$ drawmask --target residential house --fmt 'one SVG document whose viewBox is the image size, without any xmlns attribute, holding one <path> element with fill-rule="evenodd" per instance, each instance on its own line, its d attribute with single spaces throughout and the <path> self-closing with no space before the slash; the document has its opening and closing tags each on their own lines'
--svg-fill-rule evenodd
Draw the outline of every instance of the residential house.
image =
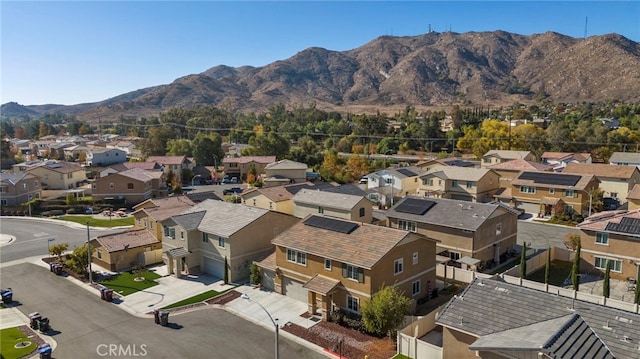
<svg viewBox="0 0 640 359">
<path fill-rule="evenodd" d="M 592 163 L 592 158 L 590 153 L 576 153 L 554 152 L 544 152 L 541 157 L 541 163 L 552 166 L 554 171 L 562 172 L 565 167 L 570 163 Z"/>
<path fill-rule="evenodd" d="M 121 271 L 128 270 L 136 266 L 147 266 L 153 264 L 162 262 L 162 242 L 157 239 L 152 233 L 144 229 L 140 228 L 126 231 L 121 233 L 111 234 L 97 237 L 91 240 L 92 252 L 92 262 L 93 262 L 111 271 Z"/>
<path fill-rule="evenodd" d="M 308 169 L 307 164 L 289 160 L 280 160 L 280 161 L 269 163 L 264 168 L 265 175 L 263 181 L 265 187 L 270 187 L 284 185 L 294 183 L 306 182 L 306 173 Z"/>
<path fill-rule="evenodd" d="M 640 261 L 640 247 L 638 243 L 640 239 L 640 210 L 636 209 L 632 211 L 612 211 L 602 212 L 591 216 L 576 226 L 580 231 L 581 247 L 580 258 L 589 264 L 591 268 L 596 268 L 604 272 L 607 260 L 612 260 L 611 277 L 618 279 L 636 278 Z"/>
<path fill-rule="evenodd" d="M 50 190 L 62 190 L 75 189 L 87 183 L 86 169 L 77 163 L 64 161 L 47 160 L 47 161 L 26 162 L 14 165 L 14 171 L 22 172 L 23 171 L 29 172 L 40 178 L 42 188 Z"/>
<path fill-rule="evenodd" d="M 255 168 L 256 173 L 260 175 L 264 173 L 266 166 L 276 161 L 276 156 L 243 156 L 241 157 L 225 157 L 222 162 L 223 162 L 225 175 L 232 177 L 237 177 L 242 180 L 246 180 L 246 177 L 252 167 Z"/>
<path fill-rule="evenodd" d="M 432 168 L 428 173 L 419 176 L 419 185 L 415 195 L 429 197 L 455 199 L 476 202 L 492 202 L 493 196 L 499 187 L 500 181 L 500 176 L 492 170 L 485 168 L 473 168 L 450 166 L 440 166 Z"/>
<path fill-rule="evenodd" d="M 633 188 L 628 194 L 626 198 L 628 202 L 628 210 L 630 211 L 638 209 L 640 209 L 640 184 L 636 184 Z"/>
<path fill-rule="evenodd" d="M 415 196 L 407 196 L 387 211 L 386 216 L 389 227 L 407 230 L 418 233 L 437 241 L 437 254 L 448 257 L 459 263 L 477 268 L 504 262 L 506 258 L 506 253 L 510 253 L 516 243 L 517 231 L 517 212 L 506 206 L 495 203 L 472 203 L 464 201 L 436 198 L 423 198 Z"/>
<path fill-rule="evenodd" d="M 68 147 L 64 148 L 64 155 L 66 160 L 71 161 L 77 161 L 81 158 L 85 158 L 85 161 L 81 161 L 86 164 L 86 155 L 89 150 L 90 149 L 86 146 L 80 145 L 75 145 Z"/>
<path fill-rule="evenodd" d="M 153 171 L 162 171 L 163 169 L 162 165 L 161 165 L 156 162 L 124 162 L 122 163 L 114 164 L 107 167 L 99 171 L 99 177 L 104 177 L 114 173 L 122 172 L 128 170 L 136 168 L 144 170 Z"/>
<path fill-rule="evenodd" d="M 627 194 L 632 190 L 635 185 L 640 183 L 640 169 L 635 166 L 625 166 L 606 164 L 569 163 L 562 173 L 573 174 L 592 174 L 596 176 L 600 182 L 599 189 L 603 191 L 604 197 L 611 197 L 619 200 L 621 204 L 626 203 Z"/>
<path fill-rule="evenodd" d="M 496 172 L 500 177 L 499 187 L 505 190 L 510 189 L 512 180 L 518 176 L 523 171 L 552 171 L 553 167 L 549 165 L 521 159 L 518 159 L 495 164 L 485 167 L 488 169 Z"/>
<path fill-rule="evenodd" d="M 163 166 L 163 170 L 166 178 L 169 179 L 173 175 L 176 180 L 180 183 L 191 180 L 191 177 L 187 178 L 183 178 L 184 171 L 189 171 L 189 176 L 192 176 L 192 171 L 195 163 L 185 156 L 149 156 L 145 162 L 156 162 Z"/>
<path fill-rule="evenodd" d="M 440 166 L 446 166 L 469 167 L 476 167 L 476 163 L 474 162 L 458 158 L 449 158 L 445 159 L 435 159 L 420 161 L 414 165 L 419 168 L 424 172 L 429 172 L 432 168 Z"/>
<path fill-rule="evenodd" d="M 185 195 L 195 203 L 199 203 L 204 201 L 207 200 L 215 200 L 219 201 L 223 200 L 223 199 L 219 197 L 212 191 L 204 191 L 200 192 L 194 191 L 188 191 Z"/>
<path fill-rule="evenodd" d="M 121 140 L 120 141 L 116 141 L 106 144 L 106 148 L 113 148 L 121 150 L 125 152 L 128 158 L 132 153 L 136 147 L 134 142 L 130 141 L 127 141 Z"/>
<path fill-rule="evenodd" d="M 126 152 L 119 149 L 113 148 L 106 148 L 96 147 L 88 150 L 86 154 L 86 166 L 94 166 L 98 167 L 103 166 L 107 166 L 113 164 L 126 162 L 127 160 Z"/>
<path fill-rule="evenodd" d="M 248 279 L 252 262 L 264 258 L 272 249 L 271 241 L 275 236 L 289 228 L 298 221 L 295 217 L 272 211 L 220 201 L 206 200 L 186 210 L 163 221 L 163 247 L 169 272 L 179 277 L 182 272 L 191 273 L 199 271 L 220 278 L 225 278 L 225 264 L 227 268 L 229 282 L 238 282 Z"/>
<path fill-rule="evenodd" d="M 118 200 L 123 201 L 127 205 L 135 205 L 149 199 L 166 196 L 166 190 L 163 186 L 165 182 L 163 173 L 158 171 L 148 171 L 136 168 L 125 171 L 111 174 L 105 177 L 101 177 L 94 180 L 92 184 L 92 195 L 95 200 Z"/>
<path fill-rule="evenodd" d="M 430 338 L 437 355 L 428 357 L 469 359 L 476 358 L 638 358 L 638 343 L 634 338 L 640 337 L 640 330 L 637 325 L 640 315 L 607 306 L 509 283 L 499 279 L 475 278 L 463 292 L 449 301 L 434 322 L 440 327 L 424 336 Z"/>
<path fill-rule="evenodd" d="M 354 195 L 307 189 L 302 189 L 295 194 L 292 199 L 294 206 L 294 216 L 298 218 L 304 218 L 311 214 L 321 214 L 328 216 L 352 220 L 364 223 L 371 223 L 373 206 L 372 202 L 362 195 Z"/>
<path fill-rule="evenodd" d="M 419 176 L 423 174 L 423 170 L 415 166 L 408 166 L 396 168 L 391 167 L 362 176 L 367 179 L 367 189 L 376 191 L 383 196 L 390 199 L 390 203 L 385 203 L 385 205 L 392 205 L 396 198 L 408 195 L 415 194 L 419 185 Z"/>
<path fill-rule="evenodd" d="M 395 286 L 408 297 L 417 300 L 428 297 L 435 286 L 435 241 L 413 232 L 317 215 L 311 215 L 275 237 L 272 241 L 276 248 L 274 253 L 259 263 L 262 274 L 262 286 L 276 292 L 308 303 L 310 314 L 320 314 L 325 320 L 331 311 L 339 309 L 358 314 L 364 301 L 369 299 L 385 285 Z"/>
<path fill-rule="evenodd" d="M 522 159 L 530 161 L 537 161 L 534 153 L 530 151 L 524 151 L 502 150 L 490 150 L 482 156 L 481 167 L 486 167 L 495 164 L 517 159 Z"/>
<path fill-rule="evenodd" d="M 300 190 L 305 189 L 324 191 L 338 186 L 334 183 L 322 182 L 313 183 L 309 182 L 300 183 L 282 186 L 264 188 L 252 188 L 240 194 L 244 205 L 261 208 L 287 214 L 294 215 L 294 205 L 293 198 Z"/>
<path fill-rule="evenodd" d="M 163 235 L 163 230 L 161 222 L 194 206 L 196 203 L 186 196 L 182 195 L 149 199 L 137 205 L 133 206 L 133 211 L 132 215 L 135 219 L 135 228 L 142 228 L 146 229 L 152 233 L 157 240 L 162 241 Z"/>
<path fill-rule="evenodd" d="M 636 152 L 614 152 L 609 159 L 609 163 L 613 165 L 631 165 L 636 166 L 640 168 L 640 153 Z"/>
<path fill-rule="evenodd" d="M 11 173 L 13 172 L 0 172 L 0 205 L 12 207 L 21 205 L 34 199 L 41 198 L 41 185 L 40 178 L 34 174 L 29 172 Z"/>
<path fill-rule="evenodd" d="M 193 175 L 192 180 L 194 184 L 211 184 L 217 181 L 217 172 L 215 166 L 194 166 L 192 170 Z"/>
<path fill-rule="evenodd" d="M 598 188 L 599 180 L 593 175 L 568 174 L 551 172 L 531 171 L 522 171 L 517 177 L 512 180 L 511 190 L 496 196 L 497 199 L 503 202 L 511 203 L 517 208 L 521 208 L 527 213 L 542 217 L 552 216 L 557 213 L 562 212 L 586 214 L 591 211 L 589 198 L 591 190 Z"/>
</svg>

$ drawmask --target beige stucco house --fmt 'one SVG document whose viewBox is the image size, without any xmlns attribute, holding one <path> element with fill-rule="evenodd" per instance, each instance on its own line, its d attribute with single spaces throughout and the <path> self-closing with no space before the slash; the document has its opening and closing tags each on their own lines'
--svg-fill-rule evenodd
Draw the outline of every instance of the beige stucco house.
<svg viewBox="0 0 640 359">
<path fill-rule="evenodd" d="M 150 156 L 146 158 L 145 162 L 156 162 L 161 165 L 166 178 L 168 178 L 170 173 L 174 175 L 179 184 L 192 178 L 182 178 L 183 170 L 192 170 L 195 165 L 195 163 L 185 156 Z"/>
<path fill-rule="evenodd" d="M 598 186 L 603 192 L 603 197 L 610 197 L 618 199 L 621 204 L 625 204 L 627 195 L 635 185 L 640 183 L 640 170 L 635 166 L 630 165 L 626 166 L 621 165 L 582 163 L 569 163 L 562 173 L 573 174 L 591 174 L 596 176 L 600 182 Z"/>
<path fill-rule="evenodd" d="M 243 156 L 241 157 L 226 157 L 223 159 L 224 171 L 225 175 L 232 177 L 237 177 L 242 180 L 245 180 L 247 175 L 252 167 L 255 168 L 257 175 L 264 174 L 266 166 L 276 161 L 276 156 Z"/>
<path fill-rule="evenodd" d="M 162 241 L 163 235 L 163 230 L 161 222 L 174 215 L 178 214 L 195 205 L 195 203 L 188 197 L 184 195 L 178 195 L 162 198 L 155 198 L 147 200 L 137 205 L 133 206 L 133 211 L 132 215 L 135 219 L 134 228 L 143 228 L 151 232 L 157 240 Z"/>
<path fill-rule="evenodd" d="M 13 171 L 18 173 L 26 171 L 33 174 L 41 179 L 41 187 L 50 190 L 65 190 L 77 188 L 85 184 L 87 178 L 85 168 L 76 163 L 63 161 L 48 160 L 46 161 L 38 161 L 21 163 L 13 166 Z"/>
<path fill-rule="evenodd" d="M 99 236 L 91 240 L 92 252 L 92 261 L 97 264 L 110 271 L 121 271 L 128 270 L 135 266 L 147 266 L 153 264 L 162 262 L 162 243 L 155 238 L 152 233 L 142 228 L 125 231 L 121 233 Z"/>
<path fill-rule="evenodd" d="M 125 171 L 111 174 L 105 177 L 101 177 L 94 180 L 92 184 L 92 195 L 95 200 L 108 200 L 113 199 L 120 200 L 124 200 L 127 205 L 135 205 L 151 198 L 165 196 L 167 192 L 161 191 L 165 182 L 163 172 L 157 171 L 149 171 L 135 168 Z"/>
<path fill-rule="evenodd" d="M 364 196 L 362 196 L 307 189 L 302 189 L 295 194 L 292 199 L 294 206 L 294 211 L 293 215 L 298 218 L 304 218 L 311 214 L 318 214 L 366 223 L 372 223 L 373 204 Z"/>
<path fill-rule="evenodd" d="M 0 172 L 0 205 L 4 207 L 14 207 L 19 205 L 41 197 L 42 188 L 41 190 L 40 178 L 31 173 L 22 173 Z"/>
<path fill-rule="evenodd" d="M 265 187 L 270 187 L 284 185 L 292 183 L 297 183 L 306 182 L 306 173 L 308 169 L 307 164 L 289 160 L 280 160 L 280 161 L 269 163 L 264 168 L 265 175 L 263 181 Z"/>
<path fill-rule="evenodd" d="M 515 178 L 523 171 L 552 171 L 554 167 L 536 162 L 520 159 L 512 160 L 487 166 L 486 168 L 498 173 L 500 177 L 500 188 L 506 189 L 511 188 L 511 181 Z"/>
<path fill-rule="evenodd" d="M 492 170 L 484 168 L 458 167 L 456 166 L 440 166 L 432 168 L 429 172 L 419 177 L 419 185 L 415 195 L 427 197 L 455 199 L 476 202 L 492 202 L 493 196 L 498 189 L 500 176 Z"/>
<path fill-rule="evenodd" d="M 633 210 L 640 209 L 640 184 L 636 184 L 633 188 L 628 194 L 627 196 L 628 210 L 632 211 Z"/>
<path fill-rule="evenodd" d="M 481 167 L 486 167 L 495 164 L 517 159 L 522 159 L 530 161 L 535 161 L 537 160 L 534 153 L 530 151 L 499 150 L 490 150 L 482 156 Z"/>
</svg>

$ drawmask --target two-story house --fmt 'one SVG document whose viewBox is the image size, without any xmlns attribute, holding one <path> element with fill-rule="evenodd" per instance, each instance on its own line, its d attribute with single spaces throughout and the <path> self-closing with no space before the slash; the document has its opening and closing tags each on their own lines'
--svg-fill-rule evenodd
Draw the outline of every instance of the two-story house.
<svg viewBox="0 0 640 359">
<path fill-rule="evenodd" d="M 443 159 L 435 159 L 420 161 L 414 165 L 419 168 L 424 172 L 428 172 L 433 168 L 439 166 L 446 166 L 469 167 L 476 167 L 476 163 L 462 159 L 458 158 L 447 158 Z"/>
<path fill-rule="evenodd" d="M 127 162 L 127 155 L 125 151 L 119 149 L 113 148 L 94 147 L 87 150 L 86 155 L 86 165 L 91 167 L 96 166 L 96 167 L 107 166 L 113 164 Z"/>
<path fill-rule="evenodd" d="M 408 297 L 416 300 L 428 297 L 435 286 L 435 241 L 413 232 L 317 215 L 311 215 L 274 238 L 275 252 L 257 265 L 261 266 L 263 287 L 307 303 L 311 314 L 320 314 L 325 320 L 328 313 L 337 308 L 360 314 L 361 303 L 371 297 L 385 285 L 397 287 Z"/>
<path fill-rule="evenodd" d="M 174 273 L 178 277 L 183 273 L 202 272 L 218 278 L 225 278 L 225 269 L 230 282 L 236 282 L 248 279 L 252 262 L 263 258 L 273 250 L 271 240 L 277 235 L 295 224 L 299 220 L 292 216 L 259 208 L 244 206 L 216 200 L 205 200 L 186 210 L 163 221 L 163 248 L 169 273 Z"/>
<path fill-rule="evenodd" d="M 640 153 L 634 152 L 614 152 L 609 159 L 609 163 L 613 165 L 629 165 L 636 166 L 640 169 Z"/>
<path fill-rule="evenodd" d="M 95 200 L 124 200 L 125 205 L 135 205 L 151 198 L 164 196 L 166 193 L 162 191 L 164 180 L 164 176 L 162 172 L 156 171 L 148 171 L 136 168 L 125 171 L 111 174 L 105 177 L 101 177 L 94 180 L 92 184 L 92 195 Z"/>
<path fill-rule="evenodd" d="M 185 156 L 149 156 L 144 162 L 155 162 L 163 166 L 163 170 L 166 178 L 170 178 L 170 174 L 173 174 L 175 179 L 180 183 L 190 180 L 192 178 L 182 178 L 183 174 L 183 171 L 187 170 L 192 171 L 195 163 Z"/>
<path fill-rule="evenodd" d="M 518 176 L 523 171 L 552 171 L 553 167 L 549 165 L 543 164 L 536 162 L 519 159 L 509 161 L 495 164 L 486 167 L 486 168 L 494 171 L 500 175 L 500 188 L 510 190 L 512 180 Z"/>
<path fill-rule="evenodd" d="M 372 218 L 373 204 L 363 195 L 354 195 L 307 189 L 302 189 L 295 194 L 292 199 L 294 206 L 294 216 L 298 218 L 304 218 L 311 214 L 321 214 L 328 216 L 352 220 L 364 223 L 372 223 Z"/>
<path fill-rule="evenodd" d="M 611 197 L 619 200 L 621 204 L 625 204 L 627 195 L 635 185 L 640 183 L 640 169 L 635 166 L 628 166 L 605 164 L 595 164 L 569 163 L 562 173 L 573 174 L 592 174 L 596 176 L 600 182 L 598 186 L 603 192 L 603 197 Z"/>
<path fill-rule="evenodd" d="M 137 205 L 133 206 L 133 211 L 132 215 L 135 219 L 135 228 L 143 228 L 151 232 L 156 239 L 162 242 L 163 234 L 163 230 L 161 222 L 194 206 L 195 202 L 188 197 L 183 195 L 178 195 L 162 198 L 155 198 L 147 200 Z"/>
<path fill-rule="evenodd" d="M 31 173 L 25 172 L 18 173 L 4 172 L 0 172 L 0 205 L 12 207 L 22 204 L 41 197 L 41 185 L 39 177 Z"/>
<path fill-rule="evenodd" d="M 640 209 L 631 211 L 619 211 L 603 212 L 592 216 L 576 226 L 580 230 L 581 246 L 581 259 L 598 269 L 605 271 L 607 260 L 612 260 L 611 277 L 619 279 L 636 278 L 638 267 L 640 263 Z"/>
<path fill-rule="evenodd" d="M 552 166 L 553 170 L 558 172 L 562 172 L 565 167 L 570 163 L 592 163 L 592 158 L 590 153 L 576 153 L 554 152 L 544 152 L 541 157 L 541 161 L 543 164 Z"/>
<path fill-rule="evenodd" d="M 307 164 L 289 160 L 280 160 L 282 161 L 273 162 L 268 164 L 264 167 L 265 177 L 263 181 L 265 187 L 270 187 L 284 185 L 292 183 L 297 183 L 306 182 L 306 173 L 308 170 Z"/>
<path fill-rule="evenodd" d="M 517 212 L 506 206 L 494 203 L 472 203 L 463 201 L 435 198 L 425 198 L 414 196 L 408 196 L 386 212 L 388 226 L 422 234 L 437 241 L 437 253 L 450 258 L 455 261 L 463 259 L 463 263 L 473 263 L 478 268 L 491 263 L 499 264 L 505 259 L 503 255 L 513 249 L 517 238 Z M 464 256 L 472 259 L 476 261 L 464 260 Z"/>
<path fill-rule="evenodd" d="M 493 196 L 498 189 L 500 176 L 494 171 L 484 168 L 474 168 L 451 166 L 439 166 L 433 168 L 427 173 L 419 177 L 419 185 L 416 192 L 417 196 L 454 199 L 476 202 L 492 202 Z"/>
<path fill-rule="evenodd" d="M 368 191 L 376 193 L 390 200 L 384 205 L 393 205 L 396 199 L 408 195 L 415 194 L 419 185 L 419 176 L 423 174 L 423 170 L 415 166 L 406 166 L 397 168 L 391 167 L 363 176 L 363 178 L 366 178 Z"/>
<path fill-rule="evenodd" d="M 481 167 L 486 167 L 495 164 L 517 159 L 522 159 L 530 161 L 537 161 L 534 153 L 530 151 L 499 150 L 490 150 L 482 156 Z"/>
<path fill-rule="evenodd" d="M 163 171 L 163 166 L 155 162 L 122 162 L 124 163 L 114 164 L 109 166 L 99 171 L 99 177 L 104 177 L 114 173 L 122 172 L 128 170 L 135 168 L 152 171 Z"/>
<path fill-rule="evenodd" d="M 276 156 L 244 156 L 240 157 L 225 157 L 222 162 L 223 162 L 225 175 L 232 177 L 237 177 L 244 181 L 251 168 L 255 168 L 256 173 L 260 175 L 264 173 L 266 166 L 276 161 Z"/>
<path fill-rule="evenodd" d="M 294 214 L 294 205 L 293 198 L 300 190 L 305 189 L 325 191 L 337 187 L 337 183 L 321 182 L 312 183 L 307 182 L 274 187 L 262 188 L 257 187 L 253 188 L 240 194 L 243 204 L 249 206 L 256 207 L 292 215 Z"/>
<path fill-rule="evenodd" d="M 631 211 L 633 210 L 640 209 L 640 184 L 636 184 L 633 188 L 628 194 L 626 198 L 628 202 L 627 203 L 628 208 L 627 209 Z"/>
<path fill-rule="evenodd" d="M 78 164 L 72 162 L 48 160 L 47 161 L 30 162 L 14 165 L 14 171 L 26 171 L 33 174 L 41 179 L 41 187 L 50 190 L 65 190 L 77 188 L 86 183 L 87 179 L 85 168 Z"/>
<path fill-rule="evenodd" d="M 502 198 L 500 199 L 513 201 L 516 207 L 536 216 L 552 216 L 557 213 L 562 212 L 586 214 L 592 211 L 590 207 L 590 192 L 598 187 L 599 180 L 593 175 L 568 174 L 552 172 L 528 171 L 522 171 L 512 182 L 510 198 Z"/>
</svg>

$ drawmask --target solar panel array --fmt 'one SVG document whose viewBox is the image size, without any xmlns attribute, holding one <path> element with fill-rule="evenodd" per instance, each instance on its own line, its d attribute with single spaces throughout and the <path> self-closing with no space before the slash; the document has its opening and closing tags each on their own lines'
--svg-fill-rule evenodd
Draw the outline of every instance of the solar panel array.
<svg viewBox="0 0 640 359">
<path fill-rule="evenodd" d="M 577 175 L 559 174 L 548 173 L 534 172 L 524 172 L 517 178 L 525 180 L 532 180 L 536 183 L 545 184 L 555 185 L 570 186 L 575 186 L 582 176 Z"/>
<path fill-rule="evenodd" d="M 419 174 L 405 168 L 400 168 L 396 171 L 408 177 L 416 176 Z"/>
<path fill-rule="evenodd" d="M 405 200 L 394 209 L 399 212 L 407 213 L 417 215 L 423 215 L 431 208 L 437 203 L 432 201 L 414 198 L 405 198 Z"/>
<path fill-rule="evenodd" d="M 635 235 L 640 235 L 640 218 L 633 218 L 625 217 L 618 223 L 608 223 L 605 229 L 611 231 L 630 234 Z"/>
<path fill-rule="evenodd" d="M 319 216 L 311 216 L 304 221 L 303 224 L 314 227 L 319 228 L 325 229 L 337 232 L 348 234 L 354 231 L 354 230 L 360 226 L 356 223 L 344 221 L 332 218 L 325 217 Z"/>
</svg>

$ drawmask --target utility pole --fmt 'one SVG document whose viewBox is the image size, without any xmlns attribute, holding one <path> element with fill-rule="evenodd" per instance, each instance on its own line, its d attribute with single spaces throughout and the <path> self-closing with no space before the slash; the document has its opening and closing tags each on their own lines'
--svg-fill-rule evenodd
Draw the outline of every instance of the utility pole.
<svg viewBox="0 0 640 359">
<path fill-rule="evenodd" d="M 89 283 L 92 284 L 92 277 L 91 258 L 90 237 L 90 229 L 89 222 L 87 222 L 87 249 L 88 265 Z"/>
</svg>

